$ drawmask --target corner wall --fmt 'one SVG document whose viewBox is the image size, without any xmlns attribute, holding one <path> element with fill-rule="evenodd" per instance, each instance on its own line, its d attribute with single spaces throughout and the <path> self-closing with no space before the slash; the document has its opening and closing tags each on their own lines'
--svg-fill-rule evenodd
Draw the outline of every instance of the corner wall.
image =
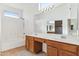
<svg viewBox="0 0 79 59">
<path fill-rule="evenodd" d="M 9 6 L 9 7 L 16 8 L 16 9 L 19 9 L 23 11 L 23 17 L 25 21 L 24 21 L 25 27 L 24 27 L 24 31 L 27 34 L 27 33 L 32 33 L 32 32 L 35 32 L 33 31 L 33 16 L 34 14 L 37 13 L 37 4 L 27 4 L 27 3 L 26 4 L 20 4 L 20 3 L 18 4 L 18 3 L 12 3 L 12 4 L 10 3 L 10 4 L 8 3 L 8 4 L 6 4 L 4 3 L 4 4 L 0 4 L 0 22 L 2 19 L 1 19 L 1 15 L 4 7 L 8 7 Z M 12 48 L 15 48 L 23 45 L 25 45 L 25 40 L 22 41 L 22 42 L 18 42 L 18 40 L 15 41 L 15 40 L 11 42 L 9 42 L 7 44 L 6 39 L 2 39 L 2 34 L 0 38 L 0 49 L 1 51 L 5 51 L 5 50 L 12 49 Z M 0 27 L 0 34 L 1 34 L 1 27 Z M 1 25 L 2 22 L 0 24 Z M 15 42 L 13 43 L 13 42 Z M 3 43 L 1 44 L 1 43 Z M 6 46 L 6 45 L 8 45 Z M 33 9 L 34 8 L 34 9 Z M 1 10 L 2 10 L 2 11 Z M 14 44 L 15 43 L 15 44 Z"/>
</svg>

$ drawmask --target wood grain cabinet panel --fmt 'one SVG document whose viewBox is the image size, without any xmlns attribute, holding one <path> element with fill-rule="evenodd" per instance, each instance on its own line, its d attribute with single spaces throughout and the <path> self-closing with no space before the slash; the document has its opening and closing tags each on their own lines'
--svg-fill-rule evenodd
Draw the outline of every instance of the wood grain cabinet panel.
<svg viewBox="0 0 79 59">
<path fill-rule="evenodd" d="M 59 43 L 55 41 L 50 40 L 46 40 L 45 43 L 48 43 L 46 44 L 54 47 L 58 47 L 56 48 L 60 47 L 60 43 Z"/>
<path fill-rule="evenodd" d="M 75 53 L 67 52 L 69 51 L 59 50 L 59 56 L 76 56 L 76 54 Z"/>
<path fill-rule="evenodd" d="M 44 43 L 44 39 L 35 37 L 34 40 L 40 42 Z"/>
<path fill-rule="evenodd" d="M 29 50 L 33 52 L 33 45 L 34 47 L 33 42 L 34 44 L 33 37 L 31 36 L 26 36 L 26 43 L 25 41 L 26 46 L 25 46 L 27 50 Z"/>
<path fill-rule="evenodd" d="M 48 46 L 47 49 L 47 55 L 50 56 L 57 56 L 57 48 L 50 46 Z"/>
<path fill-rule="evenodd" d="M 79 45 L 78 47 L 78 51 L 77 49 L 78 53 L 77 53 L 79 57 Z"/>
<path fill-rule="evenodd" d="M 25 44 L 27 44 L 25 46 L 27 50 L 31 51 L 33 53 L 37 53 L 42 51 L 42 43 L 34 40 L 34 39 L 38 39 L 37 38 L 30 36 L 26 36 L 26 40 Z"/>
<path fill-rule="evenodd" d="M 29 40 L 29 50 L 32 52 L 34 52 L 34 41 L 31 40 L 33 39 Z"/>
<path fill-rule="evenodd" d="M 26 36 L 25 43 L 25 47 L 28 51 L 29 49 L 29 36 Z"/>
<path fill-rule="evenodd" d="M 77 45 L 70 44 L 56 41 L 47 39 L 39 38 L 38 37 L 26 36 L 25 46 L 27 49 L 28 50 L 34 53 L 37 53 L 42 52 L 42 44 L 45 43 L 47 44 L 47 55 L 50 56 L 75 56 L 79 55 L 79 46 Z"/>
<path fill-rule="evenodd" d="M 60 48 L 64 50 L 65 50 L 72 52 L 77 53 L 77 46 L 75 45 L 67 44 L 61 43 Z"/>
</svg>

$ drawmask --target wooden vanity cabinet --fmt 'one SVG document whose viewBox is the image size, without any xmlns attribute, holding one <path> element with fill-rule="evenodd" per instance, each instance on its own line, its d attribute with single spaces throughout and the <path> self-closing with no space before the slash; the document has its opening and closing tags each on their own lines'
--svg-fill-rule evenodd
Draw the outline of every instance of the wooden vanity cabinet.
<svg viewBox="0 0 79 59">
<path fill-rule="evenodd" d="M 26 43 L 25 47 L 28 48 L 26 49 L 34 53 L 37 53 L 42 52 L 42 47 L 43 45 L 41 44 L 46 43 L 47 45 L 47 55 L 50 56 L 78 56 L 79 54 L 79 46 L 77 45 L 67 43 L 61 42 L 56 41 L 42 38 L 34 37 L 30 36 L 26 36 L 26 40 L 25 45 Z"/>
<path fill-rule="evenodd" d="M 28 51 L 29 49 L 29 36 L 26 36 L 25 39 L 25 47 Z"/>
<path fill-rule="evenodd" d="M 41 43 L 37 41 L 34 40 L 38 38 L 36 38 L 31 36 L 26 36 L 26 40 L 25 45 L 26 49 L 32 52 L 33 53 L 38 53 L 42 51 L 42 43 Z"/>
<path fill-rule="evenodd" d="M 78 51 L 77 49 L 78 53 L 77 53 L 79 57 L 79 45 L 78 47 Z"/>
<path fill-rule="evenodd" d="M 60 48 L 60 43 L 57 42 L 52 40 L 46 40 L 45 43 L 50 46 L 58 48 L 59 46 Z"/>
<path fill-rule="evenodd" d="M 51 40 L 47 40 L 45 41 L 47 45 L 47 55 L 50 56 L 58 56 L 58 51 L 59 43 Z"/>
<path fill-rule="evenodd" d="M 56 55 L 61 56 L 77 56 L 78 51 L 77 50 L 78 46 L 70 44 L 58 42 L 51 40 L 47 40 L 46 43 L 48 44 L 47 53 L 48 56 L 58 56 Z"/>
<path fill-rule="evenodd" d="M 26 40 L 25 45 L 26 49 L 32 52 L 33 52 L 34 47 L 33 46 L 34 43 L 33 38 L 32 36 L 26 36 Z"/>
<path fill-rule="evenodd" d="M 66 51 L 61 49 L 60 51 L 59 49 L 59 56 L 78 56 L 74 53 L 70 53 L 72 52 Z"/>
<path fill-rule="evenodd" d="M 77 52 L 78 54 L 77 48 L 78 50 L 78 46 L 76 45 L 65 43 L 61 43 L 59 52 L 59 56 L 77 56 L 78 55 Z"/>
<path fill-rule="evenodd" d="M 50 56 L 57 56 L 58 55 L 57 52 L 57 48 L 53 47 L 48 45 L 47 48 L 47 55 Z"/>
<path fill-rule="evenodd" d="M 34 40 L 35 41 L 43 43 L 46 41 L 44 40 L 46 39 L 40 38 L 35 37 Z"/>
<path fill-rule="evenodd" d="M 61 43 L 60 47 L 63 51 L 64 50 L 71 52 L 75 54 L 77 53 L 77 50 L 78 46 L 70 44 L 65 43 Z"/>
<path fill-rule="evenodd" d="M 34 37 L 34 45 L 35 49 L 34 47 L 36 53 L 42 52 L 42 48 L 44 41 L 44 39 L 36 37 Z"/>
</svg>

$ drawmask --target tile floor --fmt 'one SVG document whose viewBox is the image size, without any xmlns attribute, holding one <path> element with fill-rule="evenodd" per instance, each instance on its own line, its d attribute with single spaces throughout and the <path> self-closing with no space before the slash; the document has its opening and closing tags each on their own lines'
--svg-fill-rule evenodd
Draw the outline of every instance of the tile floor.
<svg viewBox="0 0 79 59">
<path fill-rule="evenodd" d="M 1 53 L 1 56 L 46 56 L 45 53 L 34 54 L 28 51 L 23 47 L 24 48 L 22 48 L 17 51 L 11 51 L 7 52 L 9 51 Z"/>
</svg>

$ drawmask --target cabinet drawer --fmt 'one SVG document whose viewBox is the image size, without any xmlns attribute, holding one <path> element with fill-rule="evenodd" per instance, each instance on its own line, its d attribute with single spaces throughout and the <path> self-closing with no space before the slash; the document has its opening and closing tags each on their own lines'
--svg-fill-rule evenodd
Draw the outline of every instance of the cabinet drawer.
<svg viewBox="0 0 79 59">
<path fill-rule="evenodd" d="M 77 53 L 77 46 L 74 45 L 61 43 L 60 48 L 64 50 L 66 50 L 72 52 Z"/>
<path fill-rule="evenodd" d="M 59 56 L 76 56 L 76 54 L 75 53 L 67 52 L 69 51 L 60 50 L 59 52 Z"/>
<path fill-rule="evenodd" d="M 55 41 L 49 40 L 44 41 L 48 44 L 47 45 L 53 46 L 54 47 L 59 48 L 60 45 L 61 44 Z"/>
<path fill-rule="evenodd" d="M 43 44 L 44 40 L 45 39 L 40 38 L 34 38 L 35 41 L 42 42 Z"/>
</svg>

